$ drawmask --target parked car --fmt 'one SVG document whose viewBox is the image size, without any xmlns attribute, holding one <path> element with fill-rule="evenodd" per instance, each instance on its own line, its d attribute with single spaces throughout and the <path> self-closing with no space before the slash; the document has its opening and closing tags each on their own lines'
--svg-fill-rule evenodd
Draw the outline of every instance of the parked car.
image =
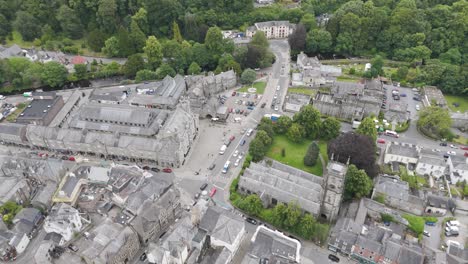
<svg viewBox="0 0 468 264">
<path fill-rule="evenodd" d="M 213 187 L 210 192 L 209 195 L 211 197 L 213 197 L 215 194 L 217 190 L 215 187 Z"/>
<path fill-rule="evenodd" d="M 166 173 L 171 173 L 172 171 L 172 169 L 170 168 L 164 168 L 162 171 Z"/>
<path fill-rule="evenodd" d="M 203 183 L 200 187 L 200 191 L 201 190 L 207 189 L 205 188 L 209 185 L 207 183 Z"/>
<path fill-rule="evenodd" d="M 158 172 L 161 170 L 155 167 L 153 167 L 149 169 L 152 171 L 157 172 Z"/>
<path fill-rule="evenodd" d="M 430 233 L 428 231 L 424 230 L 423 233 L 424 236 L 430 237 Z"/>
<path fill-rule="evenodd" d="M 140 257 L 140 261 L 144 261 L 148 258 L 147 257 L 146 253 L 143 253 Z"/>
<path fill-rule="evenodd" d="M 199 199 L 199 198 L 201 194 L 200 193 L 196 193 L 194 196 L 194 197 L 195 200 Z"/>
<path fill-rule="evenodd" d="M 71 243 L 68 245 L 68 248 L 74 252 L 77 252 L 79 249 L 77 246 Z"/>
<path fill-rule="evenodd" d="M 456 154 L 456 152 L 454 151 L 447 151 L 447 154 L 450 155 L 455 156 Z"/>
<path fill-rule="evenodd" d="M 466 157 L 468 157 L 468 152 L 465 152 L 464 155 Z"/>
<path fill-rule="evenodd" d="M 405 97 L 408 96 L 404 93 L 401 93 L 400 95 L 401 97 Z"/>
<path fill-rule="evenodd" d="M 460 149 L 464 150 L 468 150 L 468 146 L 461 146 Z"/>
<path fill-rule="evenodd" d="M 263 108 L 267 105 L 266 104 L 265 102 L 261 104 L 261 108 Z"/>
<path fill-rule="evenodd" d="M 230 140 L 232 142 L 235 138 L 235 136 L 233 135 L 229 138 L 229 142 Z"/>
<path fill-rule="evenodd" d="M 337 256 L 330 254 L 329 253 L 328 257 L 331 261 L 335 262 L 339 262 L 340 260 Z"/>
<path fill-rule="evenodd" d="M 238 149 L 237 151 L 236 149 L 235 152 L 233 154 L 234 158 L 235 156 L 236 158 L 239 153 Z"/>
<path fill-rule="evenodd" d="M 246 141 L 245 139 L 240 142 L 240 146 L 241 146 L 245 145 Z"/>
<path fill-rule="evenodd" d="M 234 166 L 236 166 L 236 168 L 239 164 L 241 159 L 239 158 L 235 161 Z"/>
<path fill-rule="evenodd" d="M 443 146 L 447 146 L 447 143 L 446 142 L 442 142 L 438 145 Z"/>
<path fill-rule="evenodd" d="M 215 168 L 216 164 L 215 163 L 211 164 L 208 168 L 209 170 L 213 170 Z"/>
<path fill-rule="evenodd" d="M 377 141 L 377 143 L 381 144 L 385 144 L 386 143 L 385 139 L 380 139 L 380 137 Z"/>
<path fill-rule="evenodd" d="M 257 225 L 258 224 L 257 220 L 256 220 L 252 218 L 248 217 L 247 219 L 246 217 L 246 221 L 251 224 L 253 225 Z"/>
<path fill-rule="evenodd" d="M 236 96 L 236 91 L 233 91 L 232 94 L 232 96 Z"/>
<path fill-rule="evenodd" d="M 67 159 L 70 161 L 76 161 L 75 157 L 71 156 Z"/>
<path fill-rule="evenodd" d="M 452 144 L 450 144 L 450 148 L 457 149 L 459 148 L 455 145 L 453 144 Z"/>
</svg>

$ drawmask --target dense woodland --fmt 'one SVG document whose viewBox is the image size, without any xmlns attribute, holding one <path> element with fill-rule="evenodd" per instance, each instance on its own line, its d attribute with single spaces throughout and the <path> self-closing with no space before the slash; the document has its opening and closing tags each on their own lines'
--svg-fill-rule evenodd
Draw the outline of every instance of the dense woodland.
<svg viewBox="0 0 468 264">
<path fill-rule="evenodd" d="M 101 52 L 110 57 L 128 57 L 132 59 L 130 67 L 123 67 L 120 72 L 131 78 L 135 77 L 137 72 L 144 70 L 139 76 L 140 80 L 158 77 L 166 73 L 193 73 L 206 70 L 223 70 L 234 67 L 240 75 L 242 69 L 263 66 L 268 66 L 273 58 L 263 47 L 253 45 L 236 49 L 232 42 L 219 40 L 219 28 L 244 30 L 255 22 L 274 20 L 287 20 L 299 24 L 296 32 L 291 38 L 293 53 L 303 49 L 311 55 L 320 54 L 324 55 L 380 57 L 405 62 L 393 77 L 397 80 L 405 80 L 411 83 L 437 85 L 446 93 L 467 95 L 468 27 L 468 2 L 464 0 L 457 1 L 445 0 L 376 0 L 364 2 L 359 0 L 303 0 L 299 8 L 287 8 L 281 3 L 266 7 L 254 8 L 252 0 L 19 0 L 0 0 L 0 42 L 12 41 L 14 33 L 19 33 L 23 39 L 48 50 L 60 50 L 71 53 L 77 53 L 83 50 Z M 9 63 L 2 62 L 0 66 L 0 82 L 23 82 L 13 75 Z M 317 24 L 316 17 L 324 14 L 330 14 L 329 22 Z M 149 58 L 156 53 L 156 59 Z"/>
</svg>

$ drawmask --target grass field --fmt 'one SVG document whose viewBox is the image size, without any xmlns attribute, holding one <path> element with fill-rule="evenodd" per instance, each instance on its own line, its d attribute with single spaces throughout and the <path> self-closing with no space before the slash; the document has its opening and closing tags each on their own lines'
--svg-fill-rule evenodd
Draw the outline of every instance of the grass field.
<svg viewBox="0 0 468 264">
<path fill-rule="evenodd" d="M 267 157 L 271 158 L 280 162 L 299 169 L 313 174 L 319 176 L 323 176 L 323 171 L 322 164 L 318 158 L 316 165 L 312 167 L 306 166 L 304 165 L 303 160 L 309 145 L 312 141 L 308 140 L 305 140 L 301 143 L 294 143 L 289 141 L 285 135 L 274 136 L 273 144 L 267 153 Z M 326 151 L 326 142 L 320 142 L 319 145 L 322 157 Z M 282 158 L 281 151 L 284 147 L 286 156 Z M 325 154 L 324 159 L 328 160 Z"/>
<path fill-rule="evenodd" d="M 452 111 L 457 111 L 464 112 L 468 111 L 468 97 L 459 96 L 449 95 L 444 95 L 445 98 L 449 107 Z M 454 103 L 458 103 L 460 107 L 456 107 L 452 104 Z"/>
<path fill-rule="evenodd" d="M 255 82 L 251 87 L 250 85 L 242 87 L 242 88 L 237 91 L 240 92 L 248 92 L 248 89 L 252 87 L 252 86 L 257 89 L 257 94 L 263 94 L 266 86 L 266 82 L 261 81 L 259 82 Z"/>
<path fill-rule="evenodd" d="M 290 88 L 289 87 L 288 92 L 293 93 L 305 94 L 307 95 L 314 96 L 317 92 L 318 91 L 314 89 L 304 88 Z"/>
<path fill-rule="evenodd" d="M 337 81 L 346 82 L 354 82 L 354 83 L 358 82 L 361 78 L 356 76 L 346 75 L 348 76 L 339 76 L 337 77 Z"/>
</svg>

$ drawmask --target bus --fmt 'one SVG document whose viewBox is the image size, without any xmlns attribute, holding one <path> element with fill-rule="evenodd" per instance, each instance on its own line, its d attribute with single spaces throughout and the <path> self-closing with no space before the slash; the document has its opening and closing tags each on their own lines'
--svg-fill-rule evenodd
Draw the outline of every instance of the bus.
<svg viewBox="0 0 468 264">
<path fill-rule="evenodd" d="M 386 130 L 385 133 L 386 137 L 387 136 L 398 138 L 399 136 L 397 132 L 389 130 Z"/>
<path fill-rule="evenodd" d="M 228 170 L 230 165 L 230 161 L 227 161 L 224 166 L 222 172 L 222 173 L 226 174 Z"/>
</svg>

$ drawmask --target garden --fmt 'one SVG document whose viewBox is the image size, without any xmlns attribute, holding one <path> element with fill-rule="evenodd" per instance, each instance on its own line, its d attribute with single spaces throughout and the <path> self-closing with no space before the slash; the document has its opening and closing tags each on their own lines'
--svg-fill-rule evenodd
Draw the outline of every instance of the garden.
<svg viewBox="0 0 468 264">
<path fill-rule="evenodd" d="M 237 92 L 242 92 L 247 93 L 249 88 L 256 88 L 256 94 L 263 94 L 266 87 L 266 82 L 262 81 L 257 81 L 259 82 L 254 82 L 253 85 L 247 85 L 242 87 L 241 89 L 237 90 Z"/>
</svg>

